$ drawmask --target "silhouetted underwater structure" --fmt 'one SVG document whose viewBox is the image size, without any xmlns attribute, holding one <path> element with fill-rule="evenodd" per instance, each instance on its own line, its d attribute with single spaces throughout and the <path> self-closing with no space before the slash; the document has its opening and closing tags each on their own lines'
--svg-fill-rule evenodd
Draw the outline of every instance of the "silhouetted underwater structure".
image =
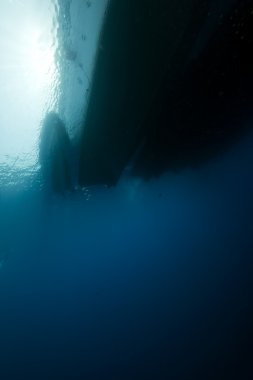
<svg viewBox="0 0 253 380">
<path fill-rule="evenodd" d="M 177 1 L 157 0 L 110 0 L 99 41 L 86 114 L 81 130 L 78 183 L 82 186 L 105 184 L 112 185 L 117 183 L 124 169 L 137 150 L 141 151 L 132 165 L 132 175 L 147 179 L 158 176 L 168 170 L 173 170 L 190 166 L 198 166 L 208 158 L 225 150 L 227 145 L 238 138 L 249 125 L 248 121 L 253 117 L 252 107 L 253 97 L 253 56 L 249 53 L 253 47 L 253 24 L 252 1 L 248 0 L 185 0 Z M 53 165 L 54 189 L 69 188 L 68 165 L 64 151 L 67 144 L 66 134 L 59 131 L 59 137 L 63 144 L 54 140 L 57 152 L 52 159 Z M 59 121 L 59 129 L 64 129 Z M 65 163 L 60 164 L 60 156 Z M 63 175 L 59 176 L 58 169 Z M 62 183 L 58 180 L 62 177 Z"/>
<path fill-rule="evenodd" d="M 39 146 L 39 162 L 40 162 L 43 179 L 46 184 L 50 186 L 53 191 L 61 193 L 65 191 L 70 191 L 73 189 L 72 174 L 72 164 L 71 166 L 72 151 L 71 142 L 65 126 L 63 122 L 57 114 L 57 113 L 50 111 L 45 117 L 42 124 Z"/>
</svg>

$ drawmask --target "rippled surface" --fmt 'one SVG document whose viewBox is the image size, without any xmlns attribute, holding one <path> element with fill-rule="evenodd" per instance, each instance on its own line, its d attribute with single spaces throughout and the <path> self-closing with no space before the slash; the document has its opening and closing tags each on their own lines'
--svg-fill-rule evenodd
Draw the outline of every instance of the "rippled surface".
<svg viewBox="0 0 253 380">
<path fill-rule="evenodd" d="M 90 88 L 92 70 L 94 63 L 100 29 L 104 14 L 107 0 L 96 1 L 44 0 L 7 0 L 0 3 L 1 24 L 0 29 L 0 46 L 1 52 L 0 67 L 0 187 L 18 186 L 23 184 L 36 185 L 34 177 L 39 171 L 38 159 L 38 145 L 41 122 L 47 111 L 52 110 L 57 111 L 66 124 L 72 138 L 78 134 L 83 119 Z"/>
<path fill-rule="evenodd" d="M 88 102 L 91 87 L 93 70 L 97 51 L 101 48 L 99 41 L 100 32 L 108 2 L 108 0 L 82 0 L 70 1 L 60 1 L 59 18 L 60 22 L 59 41 L 59 48 L 61 67 L 61 75 L 62 91 L 59 111 L 62 118 L 66 123 L 71 137 L 78 137 L 80 129 L 85 113 Z"/>
<path fill-rule="evenodd" d="M 26 169 L 28 173 L 36 169 L 37 153 L 37 145 L 40 121 L 48 108 L 57 107 L 57 90 L 59 83 L 59 70 L 55 61 L 55 52 L 57 48 L 56 27 L 56 2 L 47 0 L 42 2 L 37 0 L 29 0 L 24 2 L 16 1 L 1 2 L 0 8 L 2 21 L 1 22 L 0 45 L 1 52 L 0 73 L 0 123 L 1 129 L 0 152 L 1 175 L 5 180 L 15 181 L 15 173 Z"/>
</svg>

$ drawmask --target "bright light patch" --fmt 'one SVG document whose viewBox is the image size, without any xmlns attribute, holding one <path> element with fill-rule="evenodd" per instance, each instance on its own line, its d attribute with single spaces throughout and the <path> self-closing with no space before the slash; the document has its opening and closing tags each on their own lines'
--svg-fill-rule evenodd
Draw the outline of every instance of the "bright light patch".
<svg viewBox="0 0 253 380">
<path fill-rule="evenodd" d="M 41 31 L 37 30 L 31 32 L 31 37 L 30 44 L 28 44 L 27 57 L 27 64 L 31 69 L 31 75 L 33 75 L 36 82 L 35 83 L 39 85 L 43 85 L 49 84 L 53 74 L 55 70 L 54 57 L 54 52 L 50 45 L 49 41 L 43 41 L 43 36 Z"/>
<path fill-rule="evenodd" d="M 93 73 L 100 33 L 106 11 L 108 0 L 98 0 L 88 3 L 83 0 L 0 0 L 0 13 L 1 17 L 0 30 L 0 175 L 0 192 L 2 184 L 6 184 L 6 177 L 13 172 L 11 180 L 14 184 L 19 181 L 20 177 L 29 176 L 37 170 L 38 145 L 41 122 L 48 110 L 56 111 L 65 122 L 70 136 L 75 138 L 79 135 L 89 98 L 91 81 Z"/>
<path fill-rule="evenodd" d="M 38 142 L 40 124 L 48 108 L 57 109 L 59 81 L 59 74 L 55 60 L 55 54 L 57 47 L 57 16 L 55 12 L 55 0 L 27 0 L 23 2 L 14 0 L 10 2 L 0 2 L 1 23 L 0 28 L 0 49 L 1 53 L 0 68 L 0 181 L 2 168 L 13 168 L 30 170 L 37 164 Z"/>
</svg>

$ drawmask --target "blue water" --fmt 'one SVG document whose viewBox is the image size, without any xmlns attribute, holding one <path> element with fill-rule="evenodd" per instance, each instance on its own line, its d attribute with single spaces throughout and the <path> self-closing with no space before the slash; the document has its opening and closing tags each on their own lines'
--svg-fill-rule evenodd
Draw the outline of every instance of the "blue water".
<svg viewBox="0 0 253 380">
<path fill-rule="evenodd" d="M 7 254 L 0 268 L 0 379 L 52 380 L 73 379 L 223 379 L 227 378 L 246 379 L 251 368 L 250 346 L 252 339 L 251 325 L 252 317 L 252 210 L 253 206 L 252 193 L 253 136 L 249 135 L 222 156 L 196 170 L 189 170 L 176 174 L 169 173 L 160 178 L 147 183 L 123 178 L 117 187 L 83 189 L 71 195 L 46 197 L 36 190 L 0 193 L 0 239 Z"/>
</svg>

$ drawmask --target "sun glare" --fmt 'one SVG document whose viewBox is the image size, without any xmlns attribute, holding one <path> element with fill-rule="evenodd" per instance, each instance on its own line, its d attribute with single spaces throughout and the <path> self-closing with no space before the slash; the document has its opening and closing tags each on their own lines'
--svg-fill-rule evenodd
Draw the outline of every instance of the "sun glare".
<svg viewBox="0 0 253 380">
<path fill-rule="evenodd" d="M 0 118 L 1 137 L 0 142 L 0 176 L 1 174 L 1 166 L 28 169 L 36 165 L 37 161 L 38 140 L 40 124 L 48 108 L 56 108 L 59 80 L 59 73 L 55 63 L 55 53 L 57 46 L 56 30 L 57 22 L 52 0 L 27 0 L 23 2 L 0 2 L 0 11 L 3 21 L 0 27 L 0 48 L 1 52 L 0 73 L 0 103 L 1 107 Z"/>
<path fill-rule="evenodd" d="M 26 55 L 24 57 L 26 61 L 26 65 L 30 68 L 30 75 L 34 77 L 34 84 L 37 86 L 45 86 L 50 84 L 51 80 L 56 68 L 55 65 L 54 55 L 54 51 L 52 47 L 52 43 L 49 39 L 47 40 L 44 38 L 42 32 L 38 30 L 32 30 L 30 34 L 30 40 L 27 47 L 26 51 Z"/>
</svg>

